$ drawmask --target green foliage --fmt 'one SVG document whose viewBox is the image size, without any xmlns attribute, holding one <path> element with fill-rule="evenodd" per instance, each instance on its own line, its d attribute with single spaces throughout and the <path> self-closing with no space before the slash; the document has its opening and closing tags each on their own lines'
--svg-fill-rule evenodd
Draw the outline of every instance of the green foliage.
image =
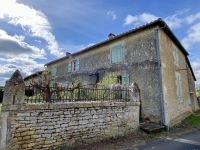
<svg viewBox="0 0 200 150">
<path fill-rule="evenodd" d="M 80 80 L 82 79 L 77 79 L 79 80 L 75 80 L 75 82 L 70 85 L 69 88 L 71 89 L 80 87 L 82 81 Z"/>
<path fill-rule="evenodd" d="M 24 98 L 29 102 L 42 102 L 47 101 L 45 102 L 60 101 L 65 101 L 67 100 L 72 101 L 76 101 L 81 99 L 86 100 L 95 100 L 93 101 L 100 100 L 109 99 L 113 100 L 118 99 L 122 97 L 122 92 L 119 88 L 118 91 L 114 90 L 116 88 L 114 85 L 120 85 L 118 75 L 114 74 L 115 73 L 110 74 L 103 78 L 102 82 L 96 85 L 92 88 L 81 88 L 81 79 L 76 80 L 68 86 L 68 88 L 64 87 L 64 84 L 57 82 L 56 83 L 56 79 L 51 78 L 51 70 L 47 70 L 42 73 L 41 79 L 38 81 L 34 81 L 32 85 L 36 88 L 37 92 L 40 92 L 40 94 L 36 94 L 36 95 Z M 109 89 L 111 84 L 113 85 L 111 89 L 111 90 Z"/>
<path fill-rule="evenodd" d="M 149 136 L 151 139 L 155 138 L 155 135 L 152 133 L 150 133 Z"/>
<path fill-rule="evenodd" d="M 109 74 L 103 78 L 103 79 L 100 83 L 100 85 L 96 88 L 98 89 L 102 89 L 100 90 L 96 91 L 93 93 L 93 97 L 100 100 L 105 99 L 110 99 L 112 100 L 121 98 L 122 92 L 123 91 L 119 91 L 113 90 L 110 88 L 115 88 L 114 87 L 114 85 L 120 85 L 120 81 L 118 75 L 114 73 L 110 73 L 112 74 Z M 113 86 L 113 87 L 110 86 L 113 85 Z M 105 90 L 104 90 L 103 89 L 107 89 Z M 108 89 L 110 90 L 106 90 Z"/>
<path fill-rule="evenodd" d="M 103 81 L 102 79 L 101 84 L 105 86 L 105 87 L 109 87 L 109 85 L 113 84 L 117 84 L 118 83 L 119 85 L 119 80 L 118 75 L 114 74 L 116 73 L 112 73 L 103 78 Z"/>
<path fill-rule="evenodd" d="M 199 96 L 200 96 L 200 85 L 197 85 L 196 88 L 196 95 Z"/>
<path fill-rule="evenodd" d="M 195 113 L 197 114 L 193 114 L 184 119 L 182 122 L 184 124 L 195 127 L 200 127 L 200 110 Z"/>
<path fill-rule="evenodd" d="M 42 82 L 45 82 L 43 83 L 48 84 L 49 80 L 52 80 L 50 79 L 51 75 L 51 70 L 45 70 L 42 74 Z"/>
</svg>

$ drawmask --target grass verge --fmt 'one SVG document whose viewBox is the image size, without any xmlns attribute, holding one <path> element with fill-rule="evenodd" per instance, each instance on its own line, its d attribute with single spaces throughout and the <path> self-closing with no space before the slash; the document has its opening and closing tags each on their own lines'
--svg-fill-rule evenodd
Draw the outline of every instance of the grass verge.
<svg viewBox="0 0 200 150">
<path fill-rule="evenodd" d="M 200 127 L 200 110 L 197 111 L 197 112 L 189 116 L 182 121 L 183 124 L 194 127 Z"/>
</svg>

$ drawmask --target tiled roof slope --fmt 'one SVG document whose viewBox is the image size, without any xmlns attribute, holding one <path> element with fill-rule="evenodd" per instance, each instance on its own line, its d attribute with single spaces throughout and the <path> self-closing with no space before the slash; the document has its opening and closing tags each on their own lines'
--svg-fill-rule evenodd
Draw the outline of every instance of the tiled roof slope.
<svg viewBox="0 0 200 150">
<path fill-rule="evenodd" d="M 122 33 L 110 39 L 105 40 L 101 42 L 86 48 L 77 52 L 71 54 L 72 57 L 73 55 L 74 56 L 81 53 L 91 50 L 94 48 L 107 43 L 113 41 L 117 39 L 125 36 L 143 29 L 154 26 L 165 27 L 162 30 L 171 38 L 184 54 L 187 58 L 187 54 L 188 56 L 189 54 L 185 49 L 177 38 L 165 22 L 160 18 L 158 18 L 158 19 L 154 21 L 141 26 L 139 26 L 137 27 Z M 64 59 L 70 57 L 70 56 L 65 56 L 63 57 L 62 57 L 58 59 L 52 61 L 44 65 L 46 66 L 54 63 Z M 195 77 L 192 69 L 190 63 L 189 64 L 189 65 L 195 80 L 196 82 L 196 78 Z"/>
<path fill-rule="evenodd" d="M 45 71 L 39 71 L 37 72 L 25 77 L 24 80 L 24 81 L 27 80 L 32 77 L 40 75 Z"/>
</svg>

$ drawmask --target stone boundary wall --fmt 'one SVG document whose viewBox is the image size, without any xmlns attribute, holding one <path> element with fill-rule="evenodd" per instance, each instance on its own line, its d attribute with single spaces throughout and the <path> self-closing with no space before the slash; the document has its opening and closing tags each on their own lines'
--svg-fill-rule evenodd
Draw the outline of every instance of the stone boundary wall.
<svg viewBox="0 0 200 150">
<path fill-rule="evenodd" d="M 138 128 L 139 122 L 139 102 L 70 102 L 72 103 L 38 104 L 11 104 L 3 105 L 1 116 L 2 121 L 1 138 L 1 143 L 0 149 L 3 148 L 15 150 L 16 149 L 47 149 L 61 145 L 72 146 L 78 144 L 91 142 L 117 136 L 121 136 L 134 130 Z"/>
</svg>

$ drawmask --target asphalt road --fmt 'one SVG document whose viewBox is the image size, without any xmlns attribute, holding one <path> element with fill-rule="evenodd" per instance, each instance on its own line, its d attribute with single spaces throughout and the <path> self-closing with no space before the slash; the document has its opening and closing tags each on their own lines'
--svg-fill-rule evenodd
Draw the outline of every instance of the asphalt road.
<svg viewBox="0 0 200 150">
<path fill-rule="evenodd" d="M 200 150 L 200 129 L 197 130 L 193 131 L 189 133 L 185 134 L 175 138 L 167 137 L 163 140 L 152 140 L 146 143 L 145 145 L 137 146 L 133 148 L 127 148 L 123 150 Z"/>
</svg>

